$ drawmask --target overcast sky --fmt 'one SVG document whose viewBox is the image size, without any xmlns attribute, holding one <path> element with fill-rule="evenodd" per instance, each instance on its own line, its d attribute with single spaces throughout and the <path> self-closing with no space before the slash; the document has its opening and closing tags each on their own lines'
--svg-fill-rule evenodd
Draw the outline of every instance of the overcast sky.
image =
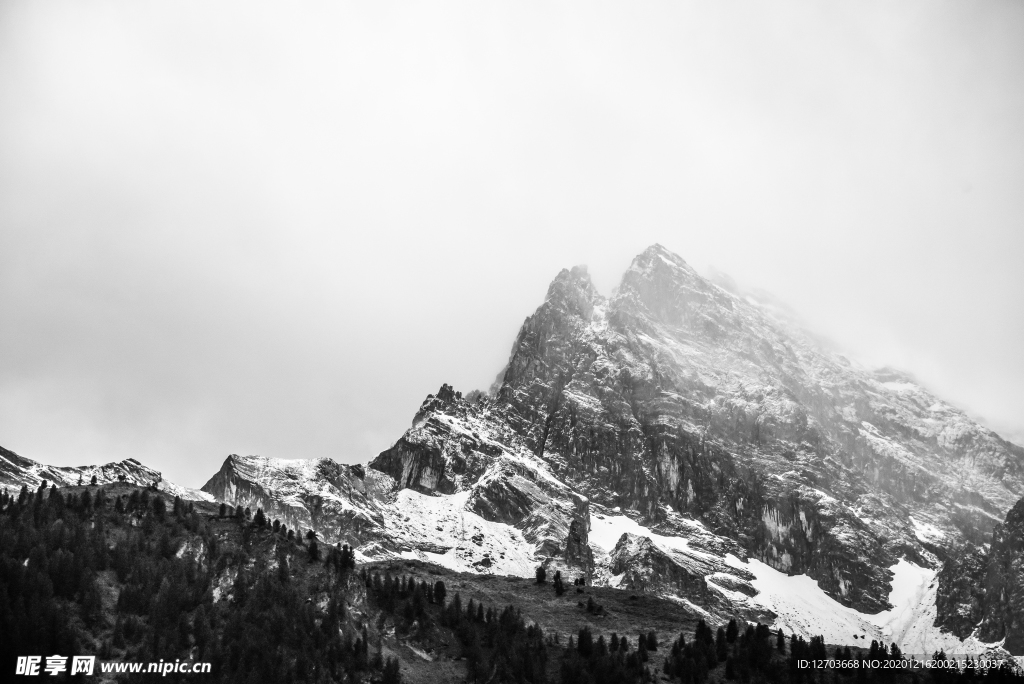
<svg viewBox="0 0 1024 684">
<path fill-rule="evenodd" d="M 423 397 L 447 381 L 463 391 L 489 386 L 507 358 L 515 335 L 559 269 L 584 262 L 607 295 L 637 252 L 658 241 L 703 271 L 714 267 L 789 304 L 811 327 L 863 362 L 904 368 L 946 399 L 1021 441 L 1024 429 L 1024 4 L 1017 2 L 518 2 L 416 3 L 6 2 L 0 3 L 0 444 L 31 458 L 64 466 L 136 457 L 182 485 L 201 486 L 228 453 L 366 461 L 402 435 Z"/>
</svg>

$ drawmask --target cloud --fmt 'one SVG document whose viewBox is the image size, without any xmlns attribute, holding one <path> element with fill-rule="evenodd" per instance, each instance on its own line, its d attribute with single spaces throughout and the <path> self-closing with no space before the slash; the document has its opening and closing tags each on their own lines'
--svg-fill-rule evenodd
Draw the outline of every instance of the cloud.
<svg viewBox="0 0 1024 684">
<path fill-rule="evenodd" d="M 422 398 L 445 381 L 464 389 L 488 386 L 505 361 L 516 332 L 560 268 L 584 262 L 607 293 L 636 253 L 659 241 L 700 267 L 713 264 L 747 286 L 770 290 L 819 331 L 864 360 L 905 367 L 948 399 L 1007 429 L 1022 429 L 1024 274 L 1019 267 L 1024 213 L 1024 89 L 1017 74 L 1024 9 L 1011 3 L 826 6 L 808 3 L 606 6 L 549 3 L 417 5 L 308 3 L 286 9 L 269 3 L 52 3 L 8 2 L 0 10 L 0 405 L 0 443 L 31 457 L 64 464 L 137 456 L 184 484 L 199 485 L 228 452 L 365 461 L 401 434 Z"/>
</svg>

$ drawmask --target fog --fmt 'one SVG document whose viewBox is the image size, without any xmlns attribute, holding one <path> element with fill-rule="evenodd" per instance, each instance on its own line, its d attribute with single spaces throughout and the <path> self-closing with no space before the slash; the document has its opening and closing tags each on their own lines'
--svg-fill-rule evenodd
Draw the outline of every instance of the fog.
<svg viewBox="0 0 1024 684">
<path fill-rule="evenodd" d="M 200 486 L 229 453 L 366 461 L 401 436 L 423 398 L 446 381 L 462 391 L 488 387 L 507 359 L 515 334 L 560 269 L 584 262 L 606 295 L 638 252 L 658 241 L 704 272 L 717 269 L 788 304 L 816 332 L 864 363 L 896 366 L 1005 435 L 1024 441 L 1024 81 L 1024 5 L 1012 2 L 432 3 L 44 3 L 9 0 L 0 5 L 0 444 L 33 459 L 64 466 L 136 457 L 182 485 Z"/>
</svg>

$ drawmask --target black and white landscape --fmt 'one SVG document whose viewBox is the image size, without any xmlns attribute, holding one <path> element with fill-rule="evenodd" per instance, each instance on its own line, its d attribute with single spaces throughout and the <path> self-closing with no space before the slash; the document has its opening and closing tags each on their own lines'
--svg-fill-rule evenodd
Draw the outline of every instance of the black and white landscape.
<svg viewBox="0 0 1024 684">
<path fill-rule="evenodd" d="M 263 3 L 47 3 L 13 0 L 0 4 L 0 678 L 136 682 L 132 664 L 199 664 L 209 672 L 165 671 L 168 681 L 597 684 L 639 683 L 908 684 L 1022 681 L 1024 649 L 1024 200 L 1024 7 L 1010 2 L 710 3 Z M 75 655 L 98 660 L 94 675 L 60 670 Z"/>
<path fill-rule="evenodd" d="M 143 464 L 131 461 L 78 468 L 50 468 L 5 450 L 0 461 L 4 485 L 36 489 L 43 479 L 61 486 L 131 482 L 189 500 L 221 502 L 262 512 L 292 529 L 313 530 L 328 544 L 349 544 L 361 562 L 410 558 L 460 572 L 533 577 L 537 566 L 588 579 L 586 584 L 654 594 L 677 602 L 681 610 L 718 625 L 739 614 L 808 638 L 821 634 L 829 644 L 854 645 L 859 640 L 895 643 L 906 653 L 978 653 L 1002 649 L 1024 655 L 1024 578 L 1019 561 L 1024 532 L 1024 449 L 1001 438 L 896 370 L 862 368 L 774 315 L 772 307 L 713 284 L 659 244 L 636 256 L 611 298 L 597 293 L 584 267 L 563 270 L 554 278 L 544 301 L 524 323 L 492 388 L 462 392 L 446 384 L 425 399 L 405 434 L 367 464 L 345 465 L 329 459 L 289 460 L 230 455 L 199 491 L 177 486 Z"/>
</svg>

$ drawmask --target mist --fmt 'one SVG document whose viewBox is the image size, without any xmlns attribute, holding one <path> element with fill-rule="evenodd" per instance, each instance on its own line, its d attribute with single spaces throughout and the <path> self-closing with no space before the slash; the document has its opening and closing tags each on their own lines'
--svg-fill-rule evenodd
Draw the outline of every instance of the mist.
<svg viewBox="0 0 1024 684">
<path fill-rule="evenodd" d="M 1024 442 L 1024 192 L 1024 5 L 1017 3 L 552 3 L 350 4 L 326 3 L 10 3 L 0 7 L 0 444 L 32 459 L 63 466 L 137 458 L 182 485 L 201 486 L 229 453 L 366 462 L 401 436 L 423 398 L 446 382 L 463 391 L 488 388 L 506 361 L 517 331 L 561 268 L 585 263 L 602 293 L 609 294 L 636 253 L 658 241 L 707 274 L 716 269 L 787 304 L 813 331 L 865 364 L 895 366 L 1007 437 Z"/>
</svg>

